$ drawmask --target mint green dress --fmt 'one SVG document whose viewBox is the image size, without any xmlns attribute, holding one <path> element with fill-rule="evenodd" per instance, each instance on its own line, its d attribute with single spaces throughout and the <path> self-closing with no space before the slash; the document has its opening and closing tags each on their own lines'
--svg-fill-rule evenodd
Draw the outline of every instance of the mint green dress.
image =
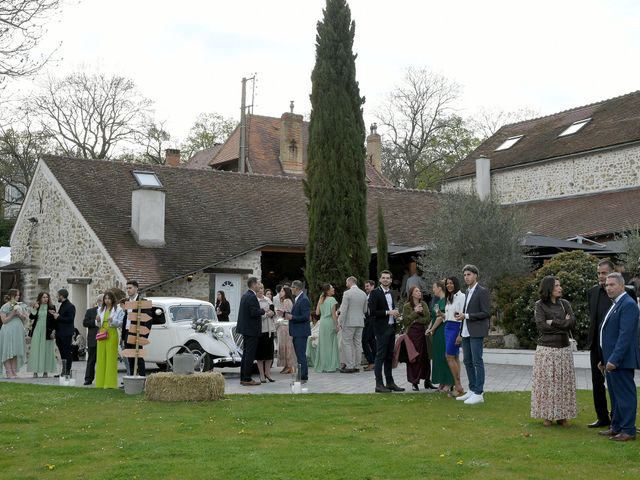
<svg viewBox="0 0 640 480">
<path fill-rule="evenodd" d="M 27 371 L 40 374 L 58 371 L 54 348 L 55 346 L 55 340 L 46 338 L 46 329 L 48 305 L 41 305 L 38 310 L 38 319 L 32 337 L 30 351 L 27 366 Z"/>
<path fill-rule="evenodd" d="M 321 316 L 319 322 L 318 344 L 314 360 L 314 367 L 316 372 L 334 372 L 339 369 L 340 365 L 336 324 L 331 314 L 332 308 L 337 302 L 334 297 L 329 297 L 324 301 L 320 307 L 320 312 Z"/>
<path fill-rule="evenodd" d="M 17 363 L 16 372 L 24 365 L 25 359 L 25 331 L 22 319 L 17 314 L 7 323 L 3 324 L 0 330 L 0 363 L 17 356 Z M 7 302 L 0 308 L 0 312 L 7 314 L 11 313 L 14 306 L 11 302 Z"/>
</svg>

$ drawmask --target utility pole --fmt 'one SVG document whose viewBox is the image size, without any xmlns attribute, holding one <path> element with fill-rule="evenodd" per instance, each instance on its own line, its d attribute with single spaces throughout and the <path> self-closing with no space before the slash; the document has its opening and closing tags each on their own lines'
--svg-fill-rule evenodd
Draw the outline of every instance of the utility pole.
<svg viewBox="0 0 640 480">
<path fill-rule="evenodd" d="M 239 159 L 238 166 L 238 171 L 243 174 L 247 169 L 248 146 L 247 145 L 247 125 L 246 116 L 247 108 L 253 108 L 253 99 L 252 101 L 252 105 L 248 106 L 246 104 L 246 85 L 247 81 L 253 81 L 253 88 L 255 92 L 255 73 L 254 76 L 250 78 L 243 77 L 242 80 L 241 106 L 240 125 Z"/>
</svg>

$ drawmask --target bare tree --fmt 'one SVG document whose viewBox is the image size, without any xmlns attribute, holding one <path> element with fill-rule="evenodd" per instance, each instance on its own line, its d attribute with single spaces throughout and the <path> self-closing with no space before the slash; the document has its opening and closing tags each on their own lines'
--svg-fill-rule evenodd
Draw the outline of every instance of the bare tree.
<svg viewBox="0 0 640 480">
<path fill-rule="evenodd" d="M 383 141 L 387 144 L 383 150 L 383 163 L 386 164 L 385 172 L 399 174 L 400 178 L 391 178 L 402 187 L 413 188 L 420 187 L 429 188 L 435 185 L 424 185 L 430 171 L 443 169 L 442 143 L 461 120 L 455 113 L 454 108 L 460 94 L 460 86 L 443 76 L 422 68 L 408 68 L 401 84 L 389 94 L 384 106 L 376 115 L 383 128 Z"/>
<path fill-rule="evenodd" d="M 187 159 L 191 158 L 197 151 L 212 147 L 225 141 L 233 131 L 238 123 L 235 119 L 229 118 L 225 118 L 221 115 L 216 113 L 201 113 L 196 119 L 195 123 L 191 128 L 188 136 L 182 145 L 181 149 Z"/>
<path fill-rule="evenodd" d="M 38 45 L 44 34 L 44 25 L 46 21 L 58 8 L 61 0 L 1 0 L 0 5 L 0 82 L 9 77 L 29 76 L 40 69 L 50 58 L 51 54 L 37 58 L 32 58 L 32 51 Z"/>
<path fill-rule="evenodd" d="M 508 111 L 484 107 L 479 109 L 472 122 L 473 127 L 477 135 L 482 141 L 492 136 L 503 126 L 508 124 L 515 123 L 529 119 L 534 118 L 539 115 L 539 112 L 530 108 L 522 108 L 512 111 Z"/>
<path fill-rule="evenodd" d="M 167 148 L 167 144 L 171 141 L 171 136 L 165 128 L 165 121 L 159 122 L 151 121 L 142 135 L 141 142 L 144 146 L 144 151 L 142 154 L 142 159 L 144 163 L 158 164 L 161 165 L 165 163 L 165 159 L 164 152 Z"/>
<path fill-rule="evenodd" d="M 59 151 L 63 154 L 85 158 L 100 159 L 109 158 L 116 155 L 116 149 L 124 145 L 134 143 L 147 124 L 148 115 L 152 105 L 152 101 L 143 97 L 138 91 L 133 81 L 124 77 L 79 73 L 75 73 L 61 79 L 48 78 L 44 93 L 35 97 L 31 102 L 31 109 L 41 114 L 43 118 L 43 130 L 55 140 Z"/>
</svg>

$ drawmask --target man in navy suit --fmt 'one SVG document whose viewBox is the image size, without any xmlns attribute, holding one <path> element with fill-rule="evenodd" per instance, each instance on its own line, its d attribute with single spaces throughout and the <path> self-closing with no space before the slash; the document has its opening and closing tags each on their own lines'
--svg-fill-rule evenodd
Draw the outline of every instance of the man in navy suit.
<svg viewBox="0 0 640 480">
<path fill-rule="evenodd" d="M 270 310 L 265 312 L 260 306 L 256 293 L 258 288 L 258 279 L 255 277 L 250 277 L 247 284 L 248 289 L 241 298 L 238 313 L 238 318 L 236 328 L 236 332 L 243 335 L 243 354 L 241 363 L 240 378 L 241 385 L 246 386 L 253 386 L 260 385 L 260 382 L 253 380 L 252 375 L 252 371 L 259 339 L 262 333 L 262 316 L 266 313 L 267 317 L 275 314 Z"/>
<path fill-rule="evenodd" d="M 309 299 L 303 290 L 303 286 L 302 282 L 298 280 L 294 280 L 291 284 L 291 288 L 294 299 L 294 304 L 290 313 L 280 312 L 285 319 L 289 320 L 289 333 L 293 340 L 293 344 L 300 370 L 301 379 L 304 384 L 308 379 L 308 368 L 306 352 L 307 340 L 311 334 L 310 321 L 311 306 Z"/>
<path fill-rule="evenodd" d="M 634 378 L 634 370 L 640 367 L 640 355 L 638 341 L 638 325 L 640 313 L 637 303 L 626 293 L 624 277 L 618 272 L 607 275 L 605 287 L 609 296 L 614 302 L 605 317 L 599 331 L 599 340 L 601 359 L 599 366 L 607 381 L 612 408 L 611 429 L 599 433 L 604 436 L 608 436 L 610 440 L 623 442 L 636 439 L 636 429 L 635 422 L 637 407 L 637 393 Z"/>
</svg>

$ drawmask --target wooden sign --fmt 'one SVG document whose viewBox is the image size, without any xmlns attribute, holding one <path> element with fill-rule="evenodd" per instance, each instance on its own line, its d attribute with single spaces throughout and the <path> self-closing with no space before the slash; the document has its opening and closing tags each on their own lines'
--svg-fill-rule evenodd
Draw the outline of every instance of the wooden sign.
<svg viewBox="0 0 640 480">
<path fill-rule="evenodd" d="M 150 320 L 151 320 L 151 316 L 145 313 L 140 313 L 140 316 L 136 311 L 129 313 L 128 312 L 127 319 L 133 322 L 134 322 L 138 320 L 141 322 L 146 322 Z"/>
<path fill-rule="evenodd" d="M 129 327 L 128 331 L 130 334 L 133 333 L 138 333 L 141 335 L 147 335 L 150 333 L 150 329 L 147 327 L 140 325 L 142 326 L 137 326 L 136 324 L 132 323 Z"/>
<path fill-rule="evenodd" d="M 136 356 L 136 349 L 134 348 L 128 348 L 130 349 L 125 349 L 120 352 L 120 354 L 124 357 L 131 358 L 135 358 Z M 145 357 L 147 353 L 147 350 L 142 349 L 138 349 L 137 352 L 138 357 L 142 358 L 146 358 Z"/>
<path fill-rule="evenodd" d="M 125 304 L 125 309 L 129 310 L 137 310 L 138 308 L 143 309 L 148 309 L 152 308 L 152 301 L 150 300 L 144 300 L 140 301 L 126 301 Z"/>
<path fill-rule="evenodd" d="M 132 335 L 130 334 L 127 339 L 127 344 L 130 345 L 135 345 L 136 343 L 136 335 Z M 138 337 L 138 344 L 141 345 L 146 345 L 150 343 L 150 341 L 146 338 L 142 336 Z"/>
</svg>

